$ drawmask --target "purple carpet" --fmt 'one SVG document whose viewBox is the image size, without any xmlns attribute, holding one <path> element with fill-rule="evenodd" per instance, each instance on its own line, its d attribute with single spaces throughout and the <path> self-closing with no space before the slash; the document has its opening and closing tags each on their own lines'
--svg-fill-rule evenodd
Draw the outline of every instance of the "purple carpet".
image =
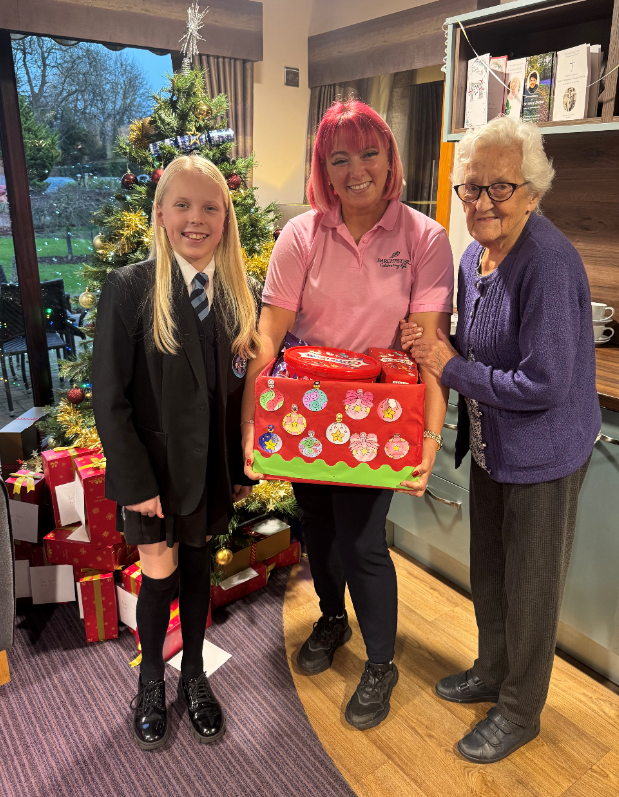
<svg viewBox="0 0 619 797">
<path fill-rule="evenodd" d="M 125 629 L 119 639 L 87 646 L 76 604 L 18 607 L 15 645 L 9 655 L 12 682 L 0 688 L 0 796 L 9 797 L 196 797 L 209 794 L 218 797 L 355 797 L 322 747 L 307 718 L 293 683 L 285 654 L 282 613 L 283 599 L 289 570 L 274 571 L 267 587 L 215 613 L 206 638 L 233 655 L 210 679 L 228 715 L 227 735 L 216 745 L 202 746 L 191 737 L 186 715 L 176 696 L 177 672 L 166 667 L 167 691 L 172 735 L 163 751 L 141 752 L 131 740 L 131 712 L 128 705 L 137 690 L 138 671 L 128 666 L 135 653 L 135 638 Z"/>
</svg>

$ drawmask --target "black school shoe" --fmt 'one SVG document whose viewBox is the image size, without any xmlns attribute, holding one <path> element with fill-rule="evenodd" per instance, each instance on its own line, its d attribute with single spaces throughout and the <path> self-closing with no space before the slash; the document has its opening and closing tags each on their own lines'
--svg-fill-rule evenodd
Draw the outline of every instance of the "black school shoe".
<svg viewBox="0 0 619 797">
<path fill-rule="evenodd" d="M 222 738 L 226 729 L 226 719 L 225 714 L 220 704 L 212 693 L 206 673 L 202 673 L 199 677 L 185 680 L 180 676 L 178 684 L 178 694 L 186 703 L 190 720 L 192 734 L 200 743 L 207 744 L 215 742 Z"/>
<path fill-rule="evenodd" d="M 470 669 L 461 673 L 443 678 L 436 683 L 435 690 L 438 696 L 447 701 L 459 703 L 497 702 L 499 698 L 499 690 L 488 686 Z"/>
<path fill-rule="evenodd" d="M 489 711 L 487 717 L 476 725 L 474 729 L 459 741 L 457 746 L 459 751 L 466 759 L 475 763 L 485 764 L 497 762 L 507 757 L 521 747 L 535 738 L 540 733 L 540 723 L 539 719 L 532 725 L 526 728 L 517 725 L 502 717 L 497 708 L 493 707 Z"/>
<path fill-rule="evenodd" d="M 159 680 L 150 681 L 143 683 L 140 675 L 138 685 L 138 693 L 131 702 L 131 706 L 134 710 L 133 731 L 133 739 L 142 750 L 152 750 L 163 746 L 167 741 L 170 729 L 167 720 L 167 714 L 165 702 L 165 680 Z"/>
<path fill-rule="evenodd" d="M 297 663 L 301 670 L 307 674 L 317 674 L 326 670 L 331 666 L 336 649 L 347 642 L 351 637 L 352 631 L 348 623 L 347 614 L 345 611 L 344 616 L 340 618 L 323 615 L 314 625 L 312 632 L 297 654 Z"/>
<path fill-rule="evenodd" d="M 369 729 L 381 723 L 387 716 L 390 710 L 390 697 L 399 677 L 397 667 L 393 662 L 380 665 L 367 661 L 365 665 L 365 669 L 358 686 L 347 706 L 345 712 L 345 717 L 348 723 L 361 730 Z"/>
</svg>

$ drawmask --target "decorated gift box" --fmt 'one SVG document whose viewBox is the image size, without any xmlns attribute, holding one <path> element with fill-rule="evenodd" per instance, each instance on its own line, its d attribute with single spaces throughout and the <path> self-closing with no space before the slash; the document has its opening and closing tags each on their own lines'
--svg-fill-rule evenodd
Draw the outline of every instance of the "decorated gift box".
<svg viewBox="0 0 619 797">
<path fill-rule="evenodd" d="M 285 550 L 272 557 L 264 560 L 268 573 L 275 569 L 284 567 L 298 563 L 300 561 L 301 553 L 301 548 L 300 543 L 296 540 L 292 539 L 291 545 Z"/>
<path fill-rule="evenodd" d="M 218 585 L 211 587 L 211 604 L 214 609 L 221 607 L 250 594 L 265 586 L 267 582 L 268 576 L 267 567 L 264 562 L 258 562 L 250 568 L 235 574 L 231 576 Z"/>
<path fill-rule="evenodd" d="M 416 362 L 409 357 L 406 353 L 401 351 L 388 349 L 370 348 L 367 353 L 379 361 L 381 369 L 378 381 L 382 383 L 411 384 L 418 384 L 418 372 Z"/>
<path fill-rule="evenodd" d="M 118 612 L 113 572 L 93 572 L 81 577 L 78 582 L 81 596 L 87 642 L 96 642 L 118 637 Z"/>
<path fill-rule="evenodd" d="M 32 567 L 48 565 L 45 548 L 42 544 L 40 546 L 26 541 L 14 540 L 14 558 L 16 561 L 23 560 L 27 560 Z"/>
<path fill-rule="evenodd" d="M 121 579 L 123 587 L 127 592 L 138 597 L 140 589 L 142 577 L 140 564 L 139 561 L 123 569 L 121 573 Z"/>
<path fill-rule="evenodd" d="M 269 518 L 265 520 L 251 522 L 237 528 L 235 534 L 243 534 L 249 544 L 234 551 L 232 559 L 228 564 L 218 567 L 225 579 L 258 563 L 275 556 L 290 547 L 290 526 L 277 518 Z"/>
<path fill-rule="evenodd" d="M 254 470 L 269 477 L 304 482 L 319 482 L 397 489 L 403 480 L 410 480 L 414 468 L 421 463 L 423 441 L 425 384 L 401 384 L 340 380 L 336 378 L 338 370 L 334 367 L 328 380 L 316 378 L 312 381 L 271 376 L 272 362 L 256 380 L 256 393 Z M 349 361 L 338 362 L 337 349 L 333 357 L 331 350 L 316 348 L 318 356 L 325 357 L 335 366 L 341 365 L 346 376 L 350 372 Z M 311 373 L 311 362 L 307 360 L 306 370 Z"/>
<path fill-rule="evenodd" d="M 53 516 L 47 498 L 44 475 L 27 469 L 22 468 L 10 474 L 6 481 L 10 502 L 9 507 L 11 515 L 12 529 L 14 538 L 38 544 L 46 534 L 54 528 Z"/>
<path fill-rule="evenodd" d="M 70 483 L 74 481 L 75 473 L 74 460 L 78 457 L 90 453 L 94 455 L 98 453 L 89 449 L 76 447 L 61 447 L 42 452 L 43 468 L 45 479 L 49 489 L 54 515 L 55 524 L 59 527 L 63 525 L 64 518 L 61 516 L 58 501 L 57 488 Z"/>
<path fill-rule="evenodd" d="M 163 648 L 163 659 L 166 661 L 180 651 L 183 646 L 181 625 L 179 609 L 179 599 L 177 598 L 171 603 L 170 610 L 170 617 Z M 139 629 L 136 629 L 136 643 L 140 654 L 137 659 L 132 662 L 132 666 L 136 666 L 141 661 L 141 645 L 139 639 Z M 205 630 L 209 628 L 212 624 L 211 607 L 209 603 L 209 608 Z"/>
<path fill-rule="evenodd" d="M 105 497 L 105 458 L 98 454 L 90 453 L 84 456 L 79 456 L 75 459 L 76 479 L 76 506 L 78 513 L 83 512 L 87 531 L 91 542 L 96 548 L 117 543 L 122 540 L 122 535 L 116 528 L 116 502 Z"/>
<path fill-rule="evenodd" d="M 112 571 L 123 563 L 128 553 L 128 548 L 124 541 L 112 545 L 96 548 L 88 539 L 83 526 L 77 525 L 55 529 L 44 538 L 47 558 L 51 564 L 68 564 L 100 570 Z"/>
</svg>

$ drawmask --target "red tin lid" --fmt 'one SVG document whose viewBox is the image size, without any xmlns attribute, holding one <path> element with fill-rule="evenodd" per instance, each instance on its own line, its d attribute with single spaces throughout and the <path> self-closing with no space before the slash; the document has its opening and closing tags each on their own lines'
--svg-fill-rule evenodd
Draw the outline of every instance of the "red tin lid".
<svg viewBox="0 0 619 797">
<path fill-rule="evenodd" d="M 381 365 L 375 358 L 368 355 L 348 350 L 326 347 L 309 346 L 305 347 L 294 347 L 287 349 L 284 353 L 284 359 L 288 367 L 289 371 L 301 378 L 305 376 L 334 380 L 351 381 L 374 381 L 381 371 Z"/>
</svg>

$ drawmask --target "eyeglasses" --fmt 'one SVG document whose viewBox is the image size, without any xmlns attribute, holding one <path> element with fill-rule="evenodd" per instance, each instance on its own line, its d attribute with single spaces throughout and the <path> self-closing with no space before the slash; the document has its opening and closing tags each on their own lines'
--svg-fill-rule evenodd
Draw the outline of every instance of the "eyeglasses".
<svg viewBox="0 0 619 797">
<path fill-rule="evenodd" d="M 462 184 L 454 186 L 457 196 L 464 202 L 469 203 L 476 202 L 484 189 L 491 201 L 499 203 L 507 201 L 513 194 L 517 188 L 527 185 L 530 181 L 521 184 L 517 184 L 501 182 L 486 186 L 481 186 L 474 184 Z"/>
</svg>

